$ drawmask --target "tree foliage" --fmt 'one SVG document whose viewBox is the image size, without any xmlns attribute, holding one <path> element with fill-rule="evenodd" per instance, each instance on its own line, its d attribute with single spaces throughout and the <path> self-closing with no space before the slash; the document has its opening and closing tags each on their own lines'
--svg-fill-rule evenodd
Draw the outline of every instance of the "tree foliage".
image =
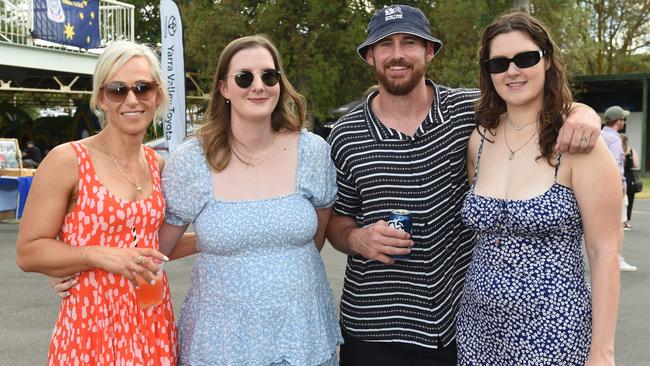
<svg viewBox="0 0 650 366">
<path fill-rule="evenodd" d="M 227 43 L 240 36 L 262 33 L 268 35 L 279 50 L 289 79 L 299 91 L 307 97 L 313 115 L 322 117 L 331 108 L 355 98 L 373 82 L 372 73 L 355 54 L 356 44 L 363 36 L 368 16 L 359 16 L 363 4 L 340 0 L 325 1 L 315 0 L 294 1 L 290 0 L 258 1 L 253 0 L 225 1 L 218 2 L 191 2 L 183 7 L 186 23 L 186 55 L 203 79 L 209 79 L 214 71 L 220 52 Z"/>
<path fill-rule="evenodd" d="M 140 43 L 144 43 L 152 45 L 157 45 L 161 41 L 160 20 L 160 14 L 159 1 L 145 0 L 133 0 L 129 2 L 135 6 L 135 28 L 136 32 L 135 37 L 136 41 Z"/>
<path fill-rule="evenodd" d="M 375 11 L 395 1 L 353 0 L 195 0 L 179 2 L 185 30 L 186 69 L 197 72 L 204 91 L 209 89 L 219 54 L 227 43 L 240 36 L 263 33 L 270 37 L 282 55 L 288 78 L 300 92 L 306 96 L 313 116 L 324 118 L 329 109 L 356 99 L 375 82 L 373 71 L 356 53 L 356 48 L 365 38 L 366 25 Z M 482 29 L 497 16 L 517 6 L 525 5 L 531 13 L 546 23 L 563 52 L 570 75 L 636 72 L 647 72 L 650 68 L 650 0 L 534 0 L 524 1 L 502 0 L 416 0 L 407 2 L 423 10 L 430 20 L 432 33 L 444 43 L 442 50 L 429 65 L 427 76 L 444 85 L 477 87 L 478 69 L 477 50 Z M 160 41 L 158 1 L 135 0 L 137 40 L 156 44 Z"/>
<path fill-rule="evenodd" d="M 585 71 L 592 74 L 600 74 L 623 73 L 637 71 L 636 67 L 639 63 L 643 64 L 643 57 L 638 57 L 642 53 L 646 53 L 645 71 L 649 71 L 647 54 L 650 49 L 650 0 L 583 0 L 578 2 L 581 8 L 592 15 L 588 27 L 582 29 L 582 37 L 594 52 L 590 58 Z"/>
</svg>

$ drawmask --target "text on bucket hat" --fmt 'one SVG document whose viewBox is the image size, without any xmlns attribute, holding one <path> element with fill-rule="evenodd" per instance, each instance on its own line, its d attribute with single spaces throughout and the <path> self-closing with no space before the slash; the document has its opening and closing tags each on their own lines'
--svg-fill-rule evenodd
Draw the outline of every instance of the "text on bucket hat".
<svg viewBox="0 0 650 366">
<path fill-rule="evenodd" d="M 430 30 L 430 23 L 422 11 L 416 8 L 406 5 L 390 5 L 376 12 L 367 27 L 367 39 L 356 49 L 361 58 L 365 60 L 366 53 L 371 45 L 384 38 L 394 34 L 402 33 L 414 35 L 433 43 L 434 47 L 434 55 L 439 51 L 442 46 L 442 42 L 438 39 L 432 36 Z"/>
<path fill-rule="evenodd" d="M 629 111 L 625 110 L 619 106 L 611 106 L 605 111 L 604 116 L 605 121 L 613 121 L 617 120 L 621 118 L 626 118 L 630 113 Z"/>
</svg>

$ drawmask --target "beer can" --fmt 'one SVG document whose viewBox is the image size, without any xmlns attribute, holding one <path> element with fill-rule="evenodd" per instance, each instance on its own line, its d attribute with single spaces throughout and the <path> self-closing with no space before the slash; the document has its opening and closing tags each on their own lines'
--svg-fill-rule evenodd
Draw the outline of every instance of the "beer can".
<svg viewBox="0 0 650 366">
<path fill-rule="evenodd" d="M 400 209 L 396 209 L 391 211 L 391 213 L 388 218 L 388 226 L 407 232 L 411 235 L 412 233 L 412 218 L 411 214 L 408 210 Z M 396 259 L 401 259 L 408 258 L 409 255 L 397 255 L 392 257 Z"/>
</svg>

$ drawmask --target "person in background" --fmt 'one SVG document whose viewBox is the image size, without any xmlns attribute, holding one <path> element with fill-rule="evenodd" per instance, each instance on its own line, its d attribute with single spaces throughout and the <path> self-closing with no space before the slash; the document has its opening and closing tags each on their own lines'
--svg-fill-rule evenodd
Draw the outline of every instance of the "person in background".
<svg viewBox="0 0 650 366">
<path fill-rule="evenodd" d="M 627 207 L 628 202 L 627 191 L 624 168 L 625 162 L 625 153 L 623 149 L 621 137 L 619 133 L 623 128 L 628 116 L 630 112 L 618 106 L 612 106 L 607 109 L 604 114 L 604 126 L 602 130 L 602 135 L 610 152 L 614 158 L 618 167 L 622 184 L 621 198 L 622 204 L 618 245 L 618 250 L 620 262 L 620 271 L 632 272 L 637 270 L 637 267 L 627 263 L 622 254 L 624 242 L 624 222 L 627 221 Z"/>
<path fill-rule="evenodd" d="M 287 79 L 277 49 L 264 35 L 238 38 L 228 44 L 221 53 L 215 74 L 205 122 L 197 134 L 173 151 L 163 173 L 163 190 L 167 204 L 166 222 L 161 229 L 161 250 L 173 259 L 198 252 L 192 271 L 192 281 L 179 318 L 179 365 L 298 365 L 303 366 L 338 365 L 336 349 L 342 341 L 333 298 L 319 251 L 325 242 L 325 230 L 336 195 L 335 169 L 329 157 L 329 147 L 323 139 L 301 128 L 305 118 L 305 103 Z M 191 222 L 195 230 L 198 246 L 174 244 Z"/>
<path fill-rule="evenodd" d="M 41 150 L 31 140 L 26 142 L 25 148 L 22 152 L 23 166 L 29 168 L 37 168 L 40 163 L 43 159 Z"/>
<path fill-rule="evenodd" d="M 145 309 L 137 304 L 134 292 L 136 274 L 147 281 L 153 281 L 159 269 L 158 261 L 166 261 L 167 257 L 158 251 L 158 231 L 163 221 L 165 206 L 161 189 L 160 173 L 164 161 L 142 143 L 146 130 L 153 120 L 162 116 L 168 105 L 168 97 L 157 56 L 146 46 L 120 40 L 107 47 L 98 59 L 93 77 L 92 109 L 96 112 L 104 128 L 97 135 L 57 146 L 42 161 L 34 178 L 19 229 L 16 251 L 16 262 L 23 271 L 37 272 L 56 277 L 75 276 L 63 285 L 67 286 L 50 344 L 48 365 L 123 365 L 176 365 L 177 337 L 167 279 L 163 274 L 163 302 L 159 305 Z"/>
<path fill-rule="evenodd" d="M 634 172 L 639 170 L 639 162 L 637 153 L 629 144 L 629 140 L 627 135 L 621 133 L 620 135 L 625 156 L 624 168 L 624 172 L 626 183 L 627 205 L 626 220 L 623 224 L 625 230 L 628 230 L 632 228 L 631 219 L 636 191 L 635 183 L 638 178 Z"/>
<path fill-rule="evenodd" d="M 514 12 L 499 17 L 484 30 L 479 51 L 481 95 L 477 103 L 477 125 L 470 137 L 467 153 L 467 173 L 471 188 L 464 201 L 462 212 L 463 222 L 478 234 L 475 251 L 466 276 L 457 325 L 458 365 L 614 365 L 614 343 L 620 283 L 616 248 L 619 225 L 621 181 L 616 166 L 602 138 L 598 137 L 593 151 L 588 154 L 561 154 L 554 149 L 558 134 L 572 105 L 572 100 L 559 48 L 542 22 L 526 13 Z M 592 292 L 585 276 L 582 251 L 583 236 L 590 267 Z"/>
<path fill-rule="evenodd" d="M 372 67 L 378 79 L 379 89 L 367 96 L 363 103 L 341 118 L 334 127 L 329 138 L 336 168 L 339 194 L 327 232 L 330 243 L 348 256 L 341 306 L 341 324 L 345 342 L 340 349 L 341 365 L 456 365 L 455 323 L 465 274 L 474 246 L 474 233 L 462 224 L 460 213 L 462 200 L 469 188 L 465 171 L 467 140 L 475 126 L 474 104 L 479 92 L 471 89 L 451 88 L 436 84 L 425 77 L 426 67 L 442 46 L 442 42 L 431 35 L 429 21 L 419 9 L 405 5 L 391 5 L 377 11 L 368 25 L 366 39 L 357 49 L 360 57 Z M 598 115 L 588 107 L 576 104 L 557 138 L 560 150 L 587 151 L 596 143 L 600 122 Z M 387 219 L 391 211 L 397 209 L 410 210 L 413 219 L 412 236 L 388 226 Z M 408 255 L 398 261 L 392 257 Z"/>
</svg>

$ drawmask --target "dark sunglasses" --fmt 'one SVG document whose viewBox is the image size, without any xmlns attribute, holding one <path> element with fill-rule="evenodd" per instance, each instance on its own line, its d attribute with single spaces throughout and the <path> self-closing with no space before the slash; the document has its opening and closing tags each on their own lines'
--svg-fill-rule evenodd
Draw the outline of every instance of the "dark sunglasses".
<svg viewBox="0 0 650 366">
<path fill-rule="evenodd" d="M 271 87 L 275 85 L 279 82 L 280 78 L 280 71 L 273 69 L 266 69 L 259 72 L 253 72 L 246 70 L 241 70 L 230 76 L 234 76 L 235 82 L 240 88 L 247 88 L 251 86 L 254 80 L 254 75 L 259 74 L 262 81 L 265 85 Z"/>
<path fill-rule="evenodd" d="M 519 53 L 512 58 L 500 57 L 487 60 L 484 60 L 483 63 L 489 73 L 502 73 L 508 70 L 510 63 L 513 61 L 518 68 L 528 68 L 537 64 L 546 53 L 545 49 L 536 51 L 531 51 Z"/>
<path fill-rule="evenodd" d="M 155 82 L 143 81 L 139 81 L 129 86 L 122 82 L 112 82 L 104 85 L 102 88 L 105 92 L 107 98 L 114 102 L 122 102 L 128 95 L 129 91 L 133 92 L 137 99 L 145 101 L 153 98 L 157 91 L 158 84 Z"/>
</svg>

